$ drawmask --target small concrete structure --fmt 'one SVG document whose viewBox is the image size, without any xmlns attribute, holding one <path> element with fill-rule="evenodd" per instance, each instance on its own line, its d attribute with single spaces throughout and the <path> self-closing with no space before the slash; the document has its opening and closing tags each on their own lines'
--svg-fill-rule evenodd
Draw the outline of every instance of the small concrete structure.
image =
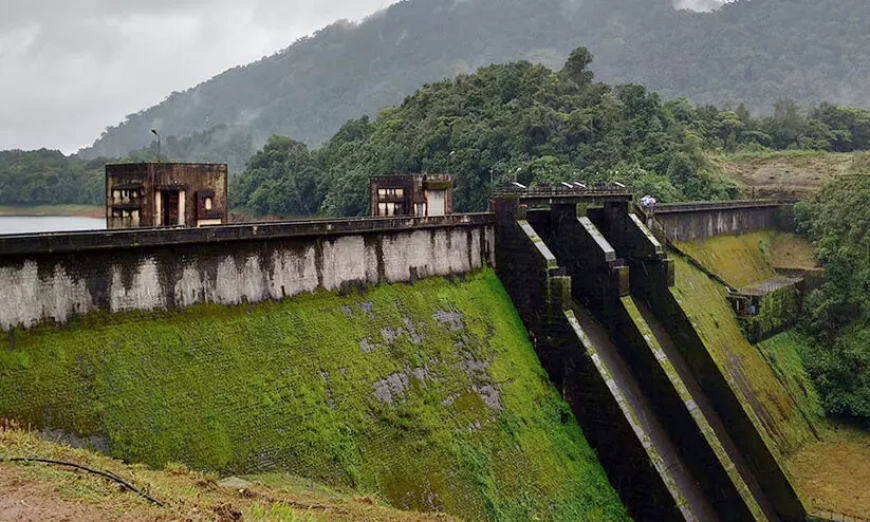
<svg viewBox="0 0 870 522">
<path fill-rule="evenodd" d="M 437 217 L 452 214 L 452 194 L 453 186 L 450 175 L 432 174 L 426 175 L 405 175 L 374 177 L 370 178 L 370 191 L 369 214 L 373 217 Z"/>
<path fill-rule="evenodd" d="M 738 289 L 727 297 L 739 320 L 744 333 L 750 342 L 755 343 L 760 342 L 792 326 L 800 313 L 802 306 L 802 298 L 805 288 L 804 279 L 780 277 Z"/>
<path fill-rule="evenodd" d="M 106 165 L 106 208 L 107 228 L 114 229 L 149 227 L 196 227 L 225 224 L 228 220 L 227 189 L 227 165 L 218 164 L 142 163 L 134 164 Z"/>
</svg>

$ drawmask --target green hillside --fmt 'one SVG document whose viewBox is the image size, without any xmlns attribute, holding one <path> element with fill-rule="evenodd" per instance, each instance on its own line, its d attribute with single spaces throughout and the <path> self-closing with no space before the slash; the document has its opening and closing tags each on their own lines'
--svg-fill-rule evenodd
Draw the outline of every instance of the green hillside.
<svg viewBox="0 0 870 522">
<path fill-rule="evenodd" d="M 666 98 L 687 96 L 696 102 L 735 107 L 742 101 L 753 111 L 771 112 L 777 99 L 792 98 L 808 105 L 826 101 L 862 107 L 870 104 L 865 87 L 870 81 L 870 4 L 861 0 L 758 0 L 734 2 L 711 14 L 674 9 L 672 0 L 540 0 L 532 3 L 516 0 L 411 0 L 398 3 L 357 25 L 341 21 L 255 63 L 234 68 L 186 91 L 173 93 L 161 104 L 127 116 L 127 120 L 107 129 L 85 156 L 121 157 L 151 143 L 150 129 L 159 125 L 164 136 L 184 137 L 207 130 L 204 124 L 228 126 L 224 138 L 233 148 L 244 147 L 246 134 L 259 146 L 272 134 L 287 135 L 311 145 L 322 143 L 347 121 L 398 103 L 422 84 L 469 73 L 487 64 L 526 60 L 557 68 L 574 48 L 585 45 L 599 58 L 594 72 L 608 83 L 642 83 Z"/>
<path fill-rule="evenodd" d="M 237 307 L 199 306 L 177 313 L 140 315 L 87 316 L 64 328 L 49 326 L 15 334 L 15 349 L 0 351 L 0 418 L 15 418 L 24 424 L 62 429 L 95 446 L 105 444 L 111 456 L 161 467 L 168 461 L 181 461 L 196 469 L 235 473 L 280 469 L 329 484 L 349 487 L 388 500 L 394 507 L 447 512 L 468 520 L 627 520 L 627 515 L 568 408 L 551 385 L 540 365 L 511 302 L 493 272 L 489 269 L 458 282 L 436 279 L 372 289 L 363 295 L 342 296 L 323 294 L 276 303 Z"/>
</svg>

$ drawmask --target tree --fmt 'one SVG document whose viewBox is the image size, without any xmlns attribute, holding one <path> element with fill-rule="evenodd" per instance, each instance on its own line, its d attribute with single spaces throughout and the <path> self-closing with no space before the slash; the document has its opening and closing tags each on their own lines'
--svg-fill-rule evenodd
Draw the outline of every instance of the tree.
<svg viewBox="0 0 870 522">
<path fill-rule="evenodd" d="M 588 69 L 593 61 L 593 54 L 585 47 L 579 47 L 571 52 L 562 72 L 566 77 L 580 88 L 584 90 L 592 81 L 595 75 Z"/>
</svg>

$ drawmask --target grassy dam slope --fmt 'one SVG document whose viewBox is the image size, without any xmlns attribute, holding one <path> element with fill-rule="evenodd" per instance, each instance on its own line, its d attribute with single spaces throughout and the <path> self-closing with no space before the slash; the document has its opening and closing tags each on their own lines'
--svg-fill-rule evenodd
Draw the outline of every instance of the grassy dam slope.
<svg viewBox="0 0 870 522">
<path fill-rule="evenodd" d="M 84 316 L 63 327 L 47 326 L 13 333 L 13 348 L 0 350 L 0 416 L 77 438 L 120 459 L 162 467 L 169 461 L 180 461 L 195 469 L 240 473 L 278 469 L 336 486 L 348 487 L 387 500 L 395 507 L 447 512 L 469 520 L 625 520 L 629 519 L 573 416 L 544 373 L 512 303 L 492 270 L 487 269 L 459 280 L 429 279 L 410 285 L 381 286 L 353 296 L 322 292 L 276 303 L 230 307 L 198 305 L 181 312 Z"/>
<path fill-rule="evenodd" d="M 758 418 L 767 436 L 772 439 L 781 453 L 788 455 L 816 437 L 812 420 L 816 412 L 790 395 L 788 390 L 777 378 L 773 370 L 763 356 L 743 335 L 734 313 L 725 298 L 725 289 L 709 278 L 706 274 L 677 255 L 673 255 L 676 265 L 676 285 L 673 292 L 701 335 L 710 354 L 723 371 L 739 389 L 741 395 Z"/>
<path fill-rule="evenodd" d="M 725 370 L 759 420 L 763 430 L 783 456 L 781 461 L 805 496 L 811 501 L 814 513 L 822 519 L 840 520 L 848 516 L 864 520 L 870 512 L 870 495 L 860 485 L 870 480 L 870 440 L 866 432 L 824 417 L 817 393 L 804 368 L 800 353 L 808 353 L 806 344 L 813 341 L 791 329 L 753 346 L 742 334 L 734 314 L 725 298 L 725 289 L 679 255 L 674 254 L 677 269 L 675 294 L 701 334 L 710 352 L 719 366 Z M 758 246 L 766 241 L 765 231 L 736 238 L 724 237 L 705 242 L 702 248 L 706 255 L 697 257 L 711 270 L 728 275 L 726 250 L 733 250 L 736 245 L 746 252 L 758 251 Z M 744 273 L 762 277 L 770 269 L 762 264 L 757 252 L 753 257 L 756 261 L 748 265 L 745 259 L 736 263 L 751 267 Z"/>
</svg>

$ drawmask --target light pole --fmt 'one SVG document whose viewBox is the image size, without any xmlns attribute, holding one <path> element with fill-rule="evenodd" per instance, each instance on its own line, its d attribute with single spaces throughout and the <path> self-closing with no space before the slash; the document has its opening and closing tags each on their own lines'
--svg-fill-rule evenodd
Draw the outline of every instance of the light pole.
<svg viewBox="0 0 870 522">
<path fill-rule="evenodd" d="M 161 137 L 159 133 L 155 129 L 151 129 L 151 132 L 156 136 L 157 136 L 158 145 L 157 154 L 157 162 L 161 164 Z"/>
<path fill-rule="evenodd" d="M 450 173 L 451 159 L 455 154 L 455 150 L 453 151 L 451 151 L 448 156 L 448 161 L 447 174 L 449 177 Z"/>
</svg>

